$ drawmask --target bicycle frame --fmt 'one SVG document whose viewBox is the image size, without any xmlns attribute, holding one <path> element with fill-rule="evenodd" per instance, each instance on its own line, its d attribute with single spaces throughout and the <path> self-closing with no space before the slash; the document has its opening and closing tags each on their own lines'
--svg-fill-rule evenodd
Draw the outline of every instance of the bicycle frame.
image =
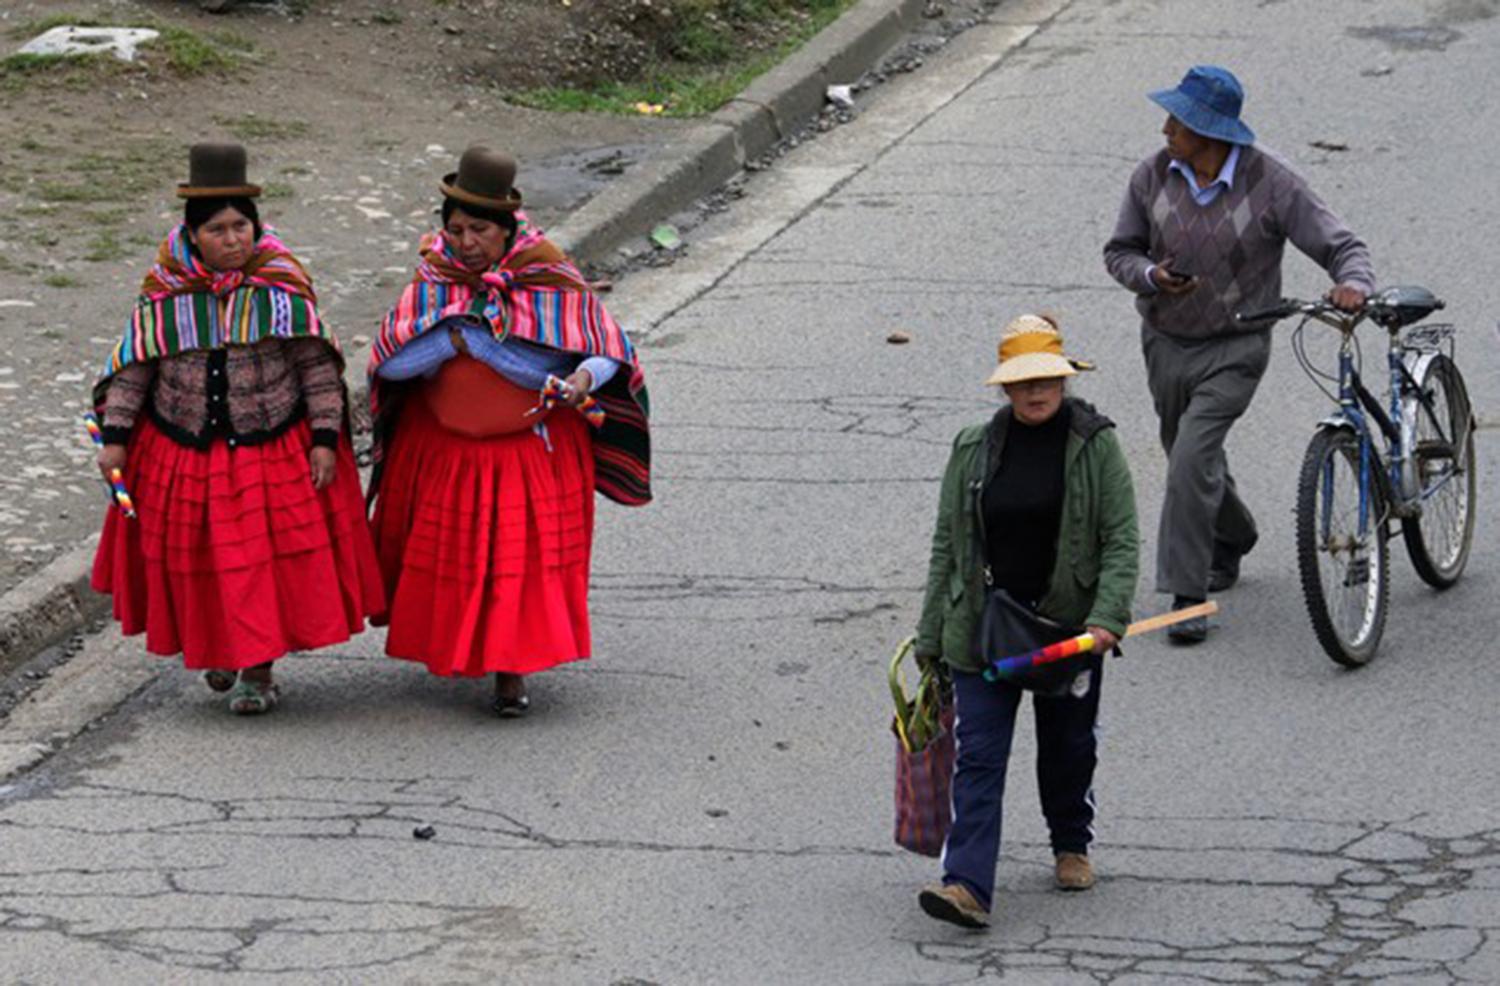
<svg viewBox="0 0 1500 986">
<path fill-rule="evenodd" d="M 1405 344 L 1394 331 L 1390 335 L 1387 356 L 1389 379 L 1389 409 L 1384 408 L 1365 387 L 1354 362 L 1353 331 L 1362 319 L 1358 316 L 1333 318 L 1309 312 L 1308 316 L 1340 329 L 1338 412 L 1323 420 L 1324 425 L 1347 428 L 1358 437 L 1360 445 L 1359 482 L 1359 535 L 1365 537 L 1373 511 L 1372 482 L 1377 485 L 1390 514 L 1378 520 L 1420 516 L 1423 501 L 1443 486 L 1442 482 L 1425 491 L 1415 476 L 1415 415 L 1424 409 L 1431 415 L 1431 405 L 1416 383 L 1424 365 L 1436 352 Z M 1385 439 L 1384 450 L 1377 446 L 1373 433 L 1377 429 Z M 1408 409 L 1402 405 L 1413 396 L 1421 407 Z"/>
<path fill-rule="evenodd" d="M 1363 541 L 1377 524 L 1381 535 L 1388 516 L 1375 517 L 1373 485 L 1378 485 L 1382 501 L 1396 511 L 1400 503 L 1400 475 L 1405 455 L 1400 432 L 1395 429 L 1392 420 L 1401 420 L 1400 400 L 1404 388 L 1398 385 L 1405 368 L 1396 346 L 1391 347 L 1388 357 L 1392 383 L 1390 412 L 1386 412 L 1364 386 L 1355 364 L 1352 332 L 1358 319 L 1340 319 L 1335 325 L 1342 334 L 1339 356 L 1338 411 L 1323 420 L 1322 425 L 1348 429 L 1359 440 L 1358 487 L 1358 536 Z M 1319 518 L 1319 527 L 1326 533 L 1331 523 L 1333 472 L 1331 464 L 1324 471 L 1323 516 Z M 1384 457 L 1376 444 L 1371 425 L 1372 416 L 1387 442 Z"/>
</svg>

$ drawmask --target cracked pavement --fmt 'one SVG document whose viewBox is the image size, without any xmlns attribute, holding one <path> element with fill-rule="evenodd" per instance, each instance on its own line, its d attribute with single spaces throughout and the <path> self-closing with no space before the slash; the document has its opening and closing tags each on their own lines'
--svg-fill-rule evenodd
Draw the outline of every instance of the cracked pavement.
<svg viewBox="0 0 1500 986">
<path fill-rule="evenodd" d="M 995 69 L 953 82 L 1028 4 L 1008 4 L 920 72 L 876 94 L 860 117 L 753 177 L 740 204 L 701 227 L 679 268 L 626 280 L 611 305 L 673 312 L 645 335 L 656 435 L 659 501 L 644 511 L 600 510 L 593 596 L 597 659 L 534 678 L 532 717 L 503 723 L 486 713 L 487 683 L 442 680 L 381 656 L 380 633 L 281 664 L 286 702 L 266 720 L 234 720 L 196 680 L 163 661 L 130 679 L 131 698 L 78 734 L 38 735 L 56 751 L 42 765 L 0 784 L 0 982 L 295 983 L 863 984 L 1488 983 L 1500 981 L 1500 721 L 1488 642 L 1500 637 L 1500 556 L 1491 527 L 1500 448 L 1493 426 L 1479 432 L 1480 528 L 1466 578 L 1441 596 L 1421 586 L 1394 542 L 1390 620 L 1380 656 L 1360 672 L 1338 670 L 1315 645 L 1296 582 L 1290 506 L 1303 444 L 1325 405 L 1278 344 L 1265 388 L 1230 442 L 1240 486 L 1264 534 L 1206 647 L 1182 650 L 1148 637 L 1105 666 L 1095 890 L 1056 893 L 1033 781 L 1029 716 L 1017 732 L 994 928 L 978 935 L 929 921 L 913 899 L 937 867 L 891 844 L 891 747 L 884 665 L 917 616 L 938 482 L 952 433 L 994 406 L 982 386 L 1000 325 L 1020 310 L 1058 310 L 1071 347 L 1102 366 L 1077 387 L 1116 420 L 1135 471 L 1149 571 L 1162 472 L 1129 298 L 1107 281 L 1098 257 L 1132 161 L 1153 148 L 1159 119 L 1140 94 L 1206 57 L 1233 63 L 1251 88 L 1246 115 L 1365 235 L 1389 280 L 1430 282 L 1461 329 L 1458 356 L 1484 422 L 1500 419 L 1500 354 L 1489 335 L 1500 301 L 1484 236 L 1500 224 L 1494 199 L 1453 194 L 1488 176 L 1500 107 L 1465 95 L 1493 90 L 1500 25 L 1488 2 L 1075 0 Z M 107 669 L 148 667 L 137 643 L 104 632 L 37 693 L 80 703 Z M 1345 29 L 1445 20 L 1461 36 L 1442 50 L 1400 50 Z M 0 721 L 0 752 L 35 715 L 33 696 Z M 1287 293 L 1318 291 L 1316 272 L 1289 259 Z M 690 300 L 652 301 L 668 277 L 702 285 Z M 1307 147 L 1330 133 L 1351 143 L 1340 156 Z M 1165 605 L 1143 588 L 1143 615 Z"/>
</svg>

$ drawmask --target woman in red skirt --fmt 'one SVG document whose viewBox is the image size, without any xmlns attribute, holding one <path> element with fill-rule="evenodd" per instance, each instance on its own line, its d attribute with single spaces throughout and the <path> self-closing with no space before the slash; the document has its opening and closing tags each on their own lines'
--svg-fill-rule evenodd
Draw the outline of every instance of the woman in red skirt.
<svg viewBox="0 0 1500 986">
<path fill-rule="evenodd" d="M 239 714 L 267 713 L 278 700 L 271 664 L 289 651 L 314 649 L 346 640 L 384 610 L 384 595 L 347 432 L 341 358 L 332 335 L 319 319 L 310 278 L 286 247 L 260 224 L 254 200 L 261 189 L 246 182 L 245 151 L 236 144 L 201 144 L 190 149 L 190 180 L 177 189 L 186 202 L 185 221 L 169 234 L 144 282 L 134 313 L 93 396 L 104 439 L 98 463 L 106 478 L 119 469 L 137 514 L 109 511 L 91 577 L 95 590 L 112 594 L 114 615 L 128 636 L 144 632 L 149 653 L 179 655 L 217 691 L 230 691 L 229 709 Z"/>
<path fill-rule="evenodd" d="M 496 676 L 494 710 L 502 717 L 519 717 L 529 709 L 525 675 L 591 656 L 587 594 L 596 490 L 627 506 L 650 501 L 646 391 L 633 346 L 562 252 L 529 225 L 513 182 L 517 165 L 505 155 L 477 147 L 469 149 L 441 185 L 443 229 L 424 239 L 417 274 L 383 322 L 368 367 L 375 428 L 374 532 L 390 605 L 387 654 L 424 663 L 434 675 Z"/>
</svg>

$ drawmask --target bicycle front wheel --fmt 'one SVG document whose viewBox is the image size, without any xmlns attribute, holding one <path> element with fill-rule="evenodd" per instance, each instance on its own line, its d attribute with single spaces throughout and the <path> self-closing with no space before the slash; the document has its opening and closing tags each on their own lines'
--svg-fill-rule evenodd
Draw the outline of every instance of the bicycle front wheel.
<svg viewBox="0 0 1500 986">
<path fill-rule="evenodd" d="M 1475 518 L 1476 470 L 1474 466 L 1474 427 L 1466 387 L 1456 365 L 1449 358 L 1440 355 L 1432 359 L 1418 384 L 1421 394 L 1416 411 L 1414 462 L 1421 490 L 1421 515 L 1403 520 L 1402 527 L 1406 547 L 1420 579 L 1439 590 L 1455 585 L 1465 568 L 1471 547 Z"/>
<path fill-rule="evenodd" d="M 1361 667 L 1374 656 L 1383 632 L 1389 597 L 1388 545 L 1385 536 L 1384 504 L 1372 475 L 1368 481 L 1366 497 L 1361 498 L 1361 450 L 1359 437 L 1344 428 L 1322 428 L 1314 435 L 1305 455 L 1298 483 L 1296 518 L 1298 565 L 1304 597 L 1316 637 L 1332 660 L 1347 667 Z"/>
</svg>

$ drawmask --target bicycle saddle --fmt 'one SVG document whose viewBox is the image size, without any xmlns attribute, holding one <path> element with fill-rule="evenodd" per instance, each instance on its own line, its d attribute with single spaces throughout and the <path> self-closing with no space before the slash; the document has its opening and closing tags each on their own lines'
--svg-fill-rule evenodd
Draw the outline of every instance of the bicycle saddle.
<svg viewBox="0 0 1500 986">
<path fill-rule="evenodd" d="M 1402 286 L 1388 288 L 1371 297 L 1367 303 L 1367 310 L 1374 321 L 1388 329 L 1395 329 L 1412 324 L 1445 307 L 1445 303 L 1428 290 L 1417 286 Z"/>
</svg>

